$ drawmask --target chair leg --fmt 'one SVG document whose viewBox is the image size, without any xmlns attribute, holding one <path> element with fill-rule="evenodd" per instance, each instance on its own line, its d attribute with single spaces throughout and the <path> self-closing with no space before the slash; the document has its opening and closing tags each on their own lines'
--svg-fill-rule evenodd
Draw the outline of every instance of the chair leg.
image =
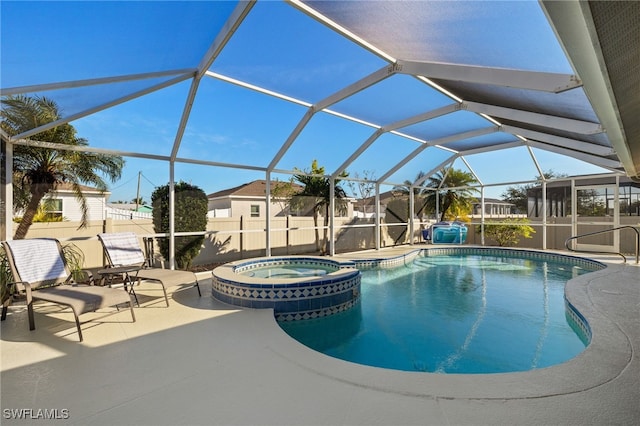
<svg viewBox="0 0 640 426">
<path fill-rule="evenodd" d="M 135 292 L 134 287 L 136 280 L 136 279 L 132 280 L 128 272 L 127 272 L 123 275 L 125 276 L 124 283 L 124 289 L 130 293 L 128 294 L 133 294 L 134 297 L 137 305 L 140 306 L 137 296 Z M 136 277 L 138 285 L 140 285 L 140 279 Z M 129 290 L 128 291 L 128 286 L 130 286 Z"/>
<path fill-rule="evenodd" d="M 33 307 L 33 300 L 30 289 L 26 291 L 26 299 L 28 314 L 29 326 L 29 330 L 35 330 L 35 321 Z"/>
<path fill-rule="evenodd" d="M 7 283 L 7 290 L 6 299 L 2 301 L 2 311 L 0 320 L 2 321 L 6 320 L 9 305 L 12 303 L 14 297 L 17 292 L 16 285 L 11 283 Z"/>
<path fill-rule="evenodd" d="M 203 296 L 201 295 L 201 291 L 200 289 L 198 280 L 196 278 L 195 287 L 197 288 L 199 296 L 199 297 Z"/>
<path fill-rule="evenodd" d="M 136 322 L 136 320 L 134 312 L 134 307 L 132 302 L 130 299 L 129 304 L 130 310 L 133 322 Z"/>
<path fill-rule="evenodd" d="M 77 330 L 79 337 L 79 341 L 81 342 L 83 341 L 83 337 L 81 329 L 81 325 L 80 323 L 78 314 L 77 314 L 74 309 L 74 311 L 73 311 L 77 328 Z"/>
<path fill-rule="evenodd" d="M 6 320 L 7 312 L 8 312 L 8 308 L 12 301 L 12 295 L 8 295 L 10 296 L 2 303 L 2 307 L 1 320 L 2 321 Z"/>
<path fill-rule="evenodd" d="M 133 295 L 137 305 L 140 306 L 137 296 L 134 289 L 133 290 L 133 285 L 131 285 L 131 290 L 128 292 Z M 127 291 L 126 289 L 125 287 L 125 291 Z"/>
<path fill-rule="evenodd" d="M 166 289 L 163 283 L 161 283 L 163 289 L 166 305 L 166 307 L 169 307 L 169 302 L 167 294 Z"/>
</svg>

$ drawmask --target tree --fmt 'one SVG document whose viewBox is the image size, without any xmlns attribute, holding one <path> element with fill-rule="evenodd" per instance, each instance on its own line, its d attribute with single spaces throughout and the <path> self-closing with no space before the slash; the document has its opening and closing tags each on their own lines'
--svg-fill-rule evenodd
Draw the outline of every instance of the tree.
<svg viewBox="0 0 640 426">
<path fill-rule="evenodd" d="M 61 222 L 65 220 L 64 217 L 51 214 L 50 211 L 54 209 L 53 205 L 55 200 L 49 198 L 45 198 L 39 205 L 37 210 L 33 217 L 33 223 L 46 222 Z M 13 220 L 18 223 L 21 222 L 22 218 L 17 218 Z"/>
<path fill-rule="evenodd" d="M 602 216 L 606 216 L 607 212 L 607 206 L 603 195 L 593 188 L 589 190 L 580 190 L 577 195 L 577 214 L 580 216 L 593 217 Z"/>
<path fill-rule="evenodd" d="M 468 186 L 478 183 L 472 173 L 457 169 L 450 168 L 448 173 L 443 169 L 427 179 L 427 187 L 435 189 L 427 195 L 427 206 L 431 206 L 435 211 L 436 201 L 436 194 L 438 194 L 440 217 L 440 222 L 449 219 L 456 219 L 468 215 L 472 210 L 472 203 L 476 201 L 475 195 L 479 190 Z"/>
<path fill-rule="evenodd" d="M 514 218 L 509 219 L 506 219 L 499 224 L 488 224 L 484 225 L 484 229 L 485 235 L 495 240 L 498 245 L 502 247 L 507 246 L 512 246 L 518 243 L 520 238 L 532 238 L 532 234 L 536 231 L 529 225 L 529 221 L 525 218 L 520 219 Z M 477 226 L 476 231 L 480 232 L 481 228 Z"/>
<path fill-rule="evenodd" d="M 507 188 L 501 195 L 502 200 L 510 203 L 514 205 L 516 213 L 522 214 L 526 214 L 528 210 L 528 191 L 535 186 L 533 185 L 522 185 L 518 186 L 512 186 Z"/>
<path fill-rule="evenodd" d="M 293 179 L 292 177 L 289 181 L 280 181 L 278 180 L 274 181 L 271 190 L 272 201 L 278 202 L 280 204 L 280 208 L 283 215 L 287 214 L 286 210 L 290 203 L 290 201 L 297 190 L 294 186 Z"/>
<path fill-rule="evenodd" d="M 322 254 L 326 254 L 327 250 L 326 245 L 328 241 L 328 228 L 331 187 L 331 183 L 329 178 L 324 176 L 325 171 L 324 167 L 318 166 L 317 160 L 313 160 L 310 171 L 305 171 L 295 168 L 296 171 L 304 173 L 294 175 L 294 179 L 302 185 L 303 189 L 299 192 L 293 195 L 290 203 L 292 207 L 309 207 L 313 212 L 316 241 L 316 248 Z M 334 197 L 336 210 L 340 212 L 346 212 L 346 194 L 344 190 L 340 185 L 341 179 L 335 179 L 334 186 Z M 318 218 L 324 207 L 324 225 L 323 240 L 321 243 L 318 228 Z M 342 172 L 338 177 L 343 178 L 348 176 L 348 172 Z"/>
<path fill-rule="evenodd" d="M 374 171 L 364 170 L 361 177 L 357 171 L 353 176 L 357 181 L 347 181 L 347 184 L 352 193 L 358 197 L 361 205 L 361 210 L 363 214 L 367 214 L 367 202 L 373 195 L 375 191 L 375 175 Z"/>
<path fill-rule="evenodd" d="M 61 183 L 69 183 L 82 211 L 80 228 L 86 227 L 88 220 L 88 207 L 86 199 L 81 189 L 81 184 L 93 186 L 102 192 L 107 191 L 107 186 L 102 176 L 106 176 L 113 182 L 120 178 L 124 163 L 123 157 L 98 153 L 44 148 L 31 146 L 15 145 L 13 164 L 16 207 L 24 209 L 24 214 L 13 239 L 22 239 L 26 236 L 43 197 L 56 189 Z M 20 95 L 2 98 L 1 127 L 11 137 L 37 127 L 59 120 L 62 112 L 54 101 L 44 97 L 29 97 Z M 37 140 L 76 147 L 88 146 L 88 140 L 77 137 L 75 128 L 66 122 L 37 134 Z"/>
<path fill-rule="evenodd" d="M 180 181 L 174 185 L 175 201 L 174 228 L 175 232 L 189 232 L 206 231 L 207 222 L 208 200 L 203 190 L 196 186 Z M 155 233 L 170 233 L 169 220 L 170 216 L 169 205 L 169 184 L 156 188 L 152 194 L 153 220 Z M 186 270 L 190 268 L 192 261 L 200 252 L 204 239 L 203 235 L 183 236 L 175 237 L 175 260 L 178 268 Z M 161 238 L 158 243 L 161 254 L 169 260 L 169 238 Z"/>
<path fill-rule="evenodd" d="M 414 182 L 422 181 L 422 185 L 417 186 L 413 186 L 414 201 L 414 211 L 415 215 L 420 216 L 424 214 L 435 212 L 435 200 L 431 205 L 429 202 L 429 195 L 434 193 L 428 189 L 424 181 L 425 173 L 420 171 L 414 180 Z M 394 196 L 403 195 L 407 197 L 409 196 L 409 189 L 413 184 L 413 182 L 406 180 L 403 185 L 393 187 L 392 192 Z"/>
<path fill-rule="evenodd" d="M 518 213 L 528 213 L 528 205 L 529 193 L 532 189 L 539 188 L 539 184 L 525 184 L 527 185 L 510 186 L 501 195 L 502 200 L 513 203 Z M 566 177 L 567 174 L 557 173 L 552 170 L 543 173 L 544 178 L 547 179 Z M 535 180 L 542 181 L 542 176 L 537 176 Z"/>
<path fill-rule="evenodd" d="M 137 204 L 143 206 L 147 204 L 145 200 L 141 197 L 135 197 L 137 198 L 133 198 L 131 201 L 132 204 Z"/>
</svg>

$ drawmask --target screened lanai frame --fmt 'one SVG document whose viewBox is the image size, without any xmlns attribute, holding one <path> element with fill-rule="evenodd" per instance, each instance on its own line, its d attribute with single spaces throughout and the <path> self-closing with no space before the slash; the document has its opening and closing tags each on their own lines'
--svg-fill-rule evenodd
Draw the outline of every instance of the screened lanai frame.
<svg viewBox="0 0 640 426">
<path fill-rule="evenodd" d="M 445 53 L 446 60 L 415 60 L 423 53 L 424 45 L 438 36 L 415 28 L 443 27 L 433 20 L 434 11 L 444 13 L 444 3 L 379 2 L 366 5 L 362 2 L 303 2 L 287 1 L 293 13 L 308 17 L 375 56 L 381 65 L 318 100 L 308 101 L 216 71 L 215 64 L 229 43 L 254 12 L 255 2 L 240 2 L 232 8 L 225 4 L 230 13 L 204 55 L 191 67 L 68 81 L 61 79 L 53 82 L 6 86 L 3 78 L 1 95 L 56 93 L 100 86 L 120 87 L 145 80 L 147 86 L 131 88 L 104 102 L 72 113 L 53 125 L 78 119 L 178 84 L 188 84 L 189 88 L 171 149 L 166 154 L 126 151 L 119 149 L 90 147 L 83 150 L 168 162 L 171 190 L 175 181 L 175 164 L 189 164 L 249 170 L 265 174 L 268 200 L 271 194 L 270 182 L 273 174 L 290 175 L 301 172 L 280 166 L 281 161 L 316 116 L 325 115 L 352 122 L 369 129 L 369 136 L 357 142 L 357 148 L 340 155 L 340 162 L 326 175 L 333 181 L 380 139 L 391 135 L 416 143 L 414 147 L 375 180 L 377 199 L 382 185 L 397 186 L 405 183 L 394 174 L 423 154 L 435 151 L 446 156 L 427 170 L 423 179 L 412 182 L 411 187 L 420 186 L 426 178 L 441 169 L 461 161 L 480 183 L 482 205 L 485 187 L 525 183 L 530 181 L 483 182 L 468 161 L 472 155 L 523 147 L 540 176 L 544 175 L 534 150 L 547 151 L 579 159 L 619 175 L 638 176 L 637 167 L 632 160 L 606 76 L 601 72 L 599 52 L 586 42 L 594 37 L 594 29 L 589 26 L 585 7 L 577 2 L 541 2 L 539 6 L 548 20 L 549 30 L 557 36 L 567 64 L 571 64 L 573 72 L 508 68 L 503 65 L 455 61 L 456 51 Z M 211 81 L 221 82 L 296 105 L 305 112 L 290 129 L 267 165 L 232 163 L 179 156 L 196 97 L 202 86 Z M 405 111 L 405 115 L 377 122 L 363 114 L 348 114 L 350 101 L 398 77 L 409 79 L 437 96 L 440 103 L 425 110 Z M 14 136 L 2 135 L 7 144 L 6 164 L 11 165 L 11 146 L 17 144 L 66 148 L 37 141 L 37 133 L 46 130 L 45 126 Z M 448 117 L 473 115 L 479 125 L 446 128 Z M 331 254 L 335 253 L 334 236 L 335 203 L 332 198 L 330 228 Z M 380 14 L 406 39 L 391 37 L 387 27 L 380 28 Z M 459 12 L 476 7 L 472 1 L 445 5 Z M 375 229 L 377 249 L 380 241 L 380 204 L 378 200 Z M 271 218 L 267 211 L 266 254 L 270 255 Z M 7 166 L 6 200 L 11 200 L 11 173 Z M 463 28 L 457 27 L 450 33 L 468 35 Z M 441 120 L 445 123 L 445 132 L 436 124 Z M 7 229 L 11 229 L 10 215 L 6 215 Z M 409 226 L 413 232 L 414 223 L 411 218 Z M 172 222 L 171 242 L 175 235 Z"/>
</svg>

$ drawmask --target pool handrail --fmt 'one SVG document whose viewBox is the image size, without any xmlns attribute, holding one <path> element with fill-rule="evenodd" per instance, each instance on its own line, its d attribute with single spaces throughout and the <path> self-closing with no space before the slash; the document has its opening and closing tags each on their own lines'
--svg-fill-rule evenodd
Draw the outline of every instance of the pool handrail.
<svg viewBox="0 0 640 426">
<path fill-rule="evenodd" d="M 584 250 L 578 250 L 573 248 L 568 245 L 573 240 L 583 237 L 601 234 L 605 233 L 619 230 L 627 228 L 632 229 L 636 233 L 635 242 L 635 263 L 638 264 L 640 263 L 639 255 L 640 253 L 640 232 L 635 226 L 625 225 L 604 230 L 587 233 L 569 237 L 565 242 L 565 246 L 567 250 L 575 252 L 594 253 L 609 253 L 607 252 L 594 251 Z M 619 252 L 614 254 L 620 255 L 624 260 L 625 264 L 627 260 L 625 255 Z"/>
</svg>

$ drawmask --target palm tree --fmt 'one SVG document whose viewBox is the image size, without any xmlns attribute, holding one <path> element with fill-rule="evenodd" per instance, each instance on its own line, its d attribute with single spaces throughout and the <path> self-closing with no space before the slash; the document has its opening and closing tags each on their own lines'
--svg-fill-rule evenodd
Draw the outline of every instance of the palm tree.
<svg viewBox="0 0 640 426">
<path fill-rule="evenodd" d="M 428 195 L 434 192 L 426 188 L 426 184 L 424 182 L 422 185 L 413 187 L 414 199 L 418 202 L 416 202 L 414 214 L 418 216 L 433 211 L 435 204 L 431 205 L 429 203 L 429 199 Z M 396 196 L 400 195 L 408 197 L 409 195 L 409 190 L 414 182 L 423 181 L 425 176 L 425 172 L 420 171 L 413 182 L 406 179 L 402 185 L 392 187 L 392 193 Z"/>
<path fill-rule="evenodd" d="M 428 178 L 428 182 L 427 186 L 439 190 L 433 191 L 428 195 L 428 204 L 435 207 L 436 205 L 436 194 L 438 194 L 440 215 L 440 221 L 444 221 L 448 217 L 454 218 L 468 214 L 472 209 L 472 203 L 476 200 L 475 195 L 479 190 L 467 186 L 478 183 L 472 173 L 457 169 L 450 168 L 448 172 L 442 169 L 432 176 Z M 445 189 L 447 188 L 458 188 L 456 189 Z"/>
<path fill-rule="evenodd" d="M 26 195 L 22 204 L 18 201 L 18 206 L 24 208 L 24 215 L 14 235 L 14 239 L 23 239 L 32 223 L 40 203 L 44 196 L 53 191 L 62 183 L 69 183 L 82 211 L 81 228 L 87 226 L 88 216 L 87 200 L 81 190 L 81 184 L 91 185 L 102 191 L 107 191 L 107 186 L 101 175 L 105 175 L 113 182 L 120 178 L 124 162 L 123 157 L 88 152 L 60 150 L 30 146 L 16 145 L 14 149 L 14 186 L 16 193 Z M 44 97 L 29 97 L 20 95 L 2 98 L 1 127 L 10 137 L 52 122 L 59 120 L 61 116 L 58 106 L 54 101 Z M 59 125 L 38 134 L 36 140 L 71 146 L 88 146 L 88 140 L 76 136 L 76 129 L 68 123 Z"/>
<path fill-rule="evenodd" d="M 329 214 L 331 187 L 330 179 L 324 176 L 325 171 L 324 167 L 318 166 L 317 160 L 313 160 L 310 172 L 304 171 L 305 174 L 300 174 L 294 175 L 294 179 L 302 185 L 303 189 L 292 196 L 291 203 L 293 207 L 306 206 L 313 210 L 314 223 L 316 240 L 316 247 L 319 252 L 324 254 L 328 251 L 326 247 L 327 240 L 327 228 L 329 220 Z M 340 179 L 335 179 L 334 188 L 334 196 L 336 208 L 340 212 L 346 212 L 346 194 L 343 188 L 339 186 Z M 324 223 L 323 244 L 321 244 L 318 229 L 318 217 L 324 206 Z M 343 172 L 338 176 L 341 178 L 347 177 L 349 173 Z M 295 168 L 296 172 L 302 170 Z"/>
</svg>

